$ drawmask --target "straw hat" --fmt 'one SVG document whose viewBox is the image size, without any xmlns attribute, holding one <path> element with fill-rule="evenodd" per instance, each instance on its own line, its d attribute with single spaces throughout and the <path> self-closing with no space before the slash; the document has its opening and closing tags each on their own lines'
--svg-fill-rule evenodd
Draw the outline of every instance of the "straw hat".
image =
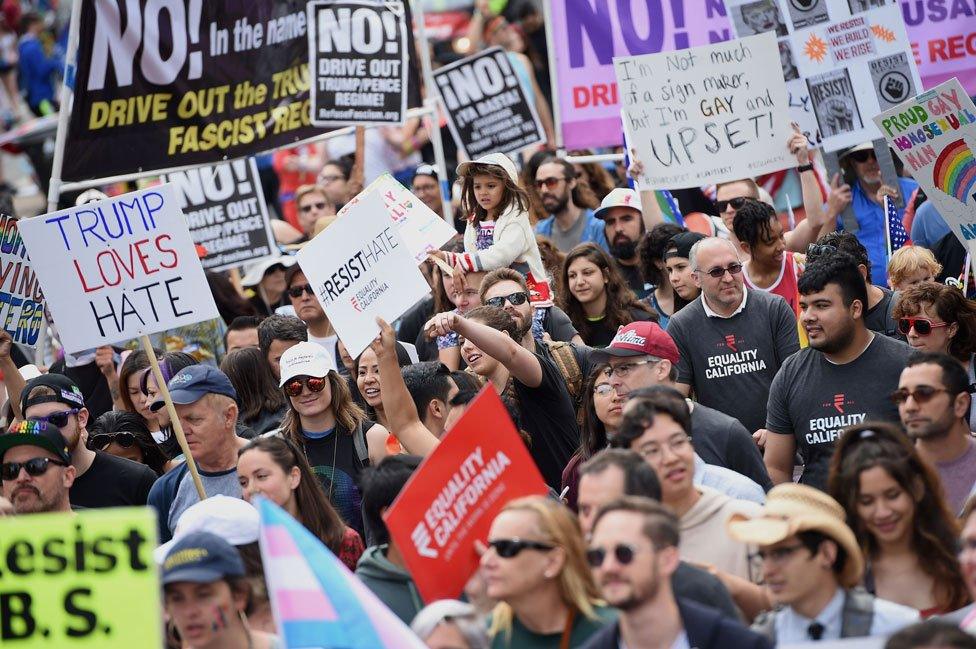
<svg viewBox="0 0 976 649">
<path fill-rule="evenodd" d="M 766 504 L 758 514 L 751 517 L 744 514 L 735 514 L 726 522 L 729 536 L 741 542 L 763 546 L 773 545 L 795 534 L 806 531 L 818 531 L 838 543 L 845 551 L 847 556 L 839 576 L 840 584 L 846 588 L 855 587 L 860 581 L 865 566 L 861 551 L 854 534 L 845 522 L 846 516 L 843 507 L 827 494 L 806 485 L 789 483 L 776 486 L 767 495 Z"/>
</svg>

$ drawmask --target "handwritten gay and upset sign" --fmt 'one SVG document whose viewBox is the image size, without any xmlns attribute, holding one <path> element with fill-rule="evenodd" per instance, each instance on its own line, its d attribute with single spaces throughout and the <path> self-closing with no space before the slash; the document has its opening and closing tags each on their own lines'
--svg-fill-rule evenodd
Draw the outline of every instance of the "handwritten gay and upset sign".
<svg viewBox="0 0 976 649">
<path fill-rule="evenodd" d="M 66 350 L 74 352 L 217 317 L 217 311 L 185 220 L 170 185 L 163 185 L 21 221 L 20 230 Z"/>
</svg>

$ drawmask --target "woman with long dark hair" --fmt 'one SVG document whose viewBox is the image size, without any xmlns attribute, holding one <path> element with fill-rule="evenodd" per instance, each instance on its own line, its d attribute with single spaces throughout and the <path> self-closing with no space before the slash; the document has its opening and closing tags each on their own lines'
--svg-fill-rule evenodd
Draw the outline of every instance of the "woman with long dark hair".
<svg viewBox="0 0 976 649">
<path fill-rule="evenodd" d="M 687 303 L 676 294 L 670 282 L 668 271 L 665 264 L 665 255 L 672 237 L 686 230 L 676 224 L 662 223 L 655 226 L 642 237 L 638 245 L 639 268 L 644 282 L 654 287 L 647 299 L 658 315 L 658 320 L 662 329 L 666 329 L 671 316 Z"/>
<path fill-rule="evenodd" d="M 607 253 L 595 244 L 586 243 L 576 246 L 566 257 L 562 271 L 562 284 L 566 290 L 559 298 L 561 308 L 566 312 L 585 344 L 591 347 L 604 347 L 609 344 L 619 327 L 635 321 L 657 320 L 635 296 Z"/>
<path fill-rule="evenodd" d="M 363 540 L 355 530 L 345 524 L 328 500 L 303 453 L 291 441 L 282 437 L 266 436 L 253 439 L 238 451 L 238 461 L 237 472 L 244 499 L 250 502 L 255 495 L 265 496 L 281 507 L 302 524 L 340 559 L 351 570 L 355 570 L 358 561 L 364 550 Z"/>
<path fill-rule="evenodd" d="M 163 474 L 168 460 L 154 440 L 143 418 L 135 412 L 121 411 L 109 411 L 104 413 L 88 426 L 87 447 L 93 450 L 102 451 L 149 466 L 158 476 Z"/>
<path fill-rule="evenodd" d="M 239 422 L 259 435 L 278 428 L 285 413 L 286 407 L 284 396 L 276 385 L 270 367 L 261 351 L 255 347 L 238 348 L 226 355 L 221 363 L 220 369 L 227 375 L 233 385 L 238 396 Z"/>
<path fill-rule="evenodd" d="M 923 461 L 906 435 L 890 424 L 870 423 L 847 428 L 838 441 L 830 466 L 829 492 L 845 509 L 849 525 L 856 535 L 868 564 L 864 580 L 866 588 L 879 597 L 918 609 L 924 617 L 959 609 L 970 600 L 955 551 L 959 531 L 958 524 L 948 508 L 938 476 L 928 464 Z"/>
</svg>

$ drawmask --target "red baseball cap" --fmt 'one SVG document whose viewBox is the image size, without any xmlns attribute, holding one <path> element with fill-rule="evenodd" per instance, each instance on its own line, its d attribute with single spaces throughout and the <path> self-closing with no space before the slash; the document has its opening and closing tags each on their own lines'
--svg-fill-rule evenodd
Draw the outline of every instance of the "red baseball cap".
<svg viewBox="0 0 976 649">
<path fill-rule="evenodd" d="M 671 336 L 660 327 L 657 323 L 649 321 L 638 321 L 620 327 L 610 344 L 605 348 L 594 351 L 595 359 L 601 362 L 606 362 L 610 356 L 623 357 L 647 355 L 669 360 L 673 364 L 677 363 L 680 357 L 679 352 Z"/>
</svg>

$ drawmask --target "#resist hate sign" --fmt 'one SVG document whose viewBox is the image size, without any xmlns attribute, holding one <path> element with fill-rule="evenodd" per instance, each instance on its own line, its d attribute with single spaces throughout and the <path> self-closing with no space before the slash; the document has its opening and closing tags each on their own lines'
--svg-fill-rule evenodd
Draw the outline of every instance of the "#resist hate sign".
<svg viewBox="0 0 976 649">
<path fill-rule="evenodd" d="M 407 36 L 402 2 L 373 3 L 368 0 L 321 0 L 308 4 L 309 46 L 309 67 L 311 75 L 311 121 L 317 126 L 402 123 L 407 107 Z"/>
<path fill-rule="evenodd" d="M 71 353 L 217 317 L 218 313 L 184 217 L 171 185 L 163 185 L 21 221 L 20 230 L 66 351 Z"/>
</svg>

